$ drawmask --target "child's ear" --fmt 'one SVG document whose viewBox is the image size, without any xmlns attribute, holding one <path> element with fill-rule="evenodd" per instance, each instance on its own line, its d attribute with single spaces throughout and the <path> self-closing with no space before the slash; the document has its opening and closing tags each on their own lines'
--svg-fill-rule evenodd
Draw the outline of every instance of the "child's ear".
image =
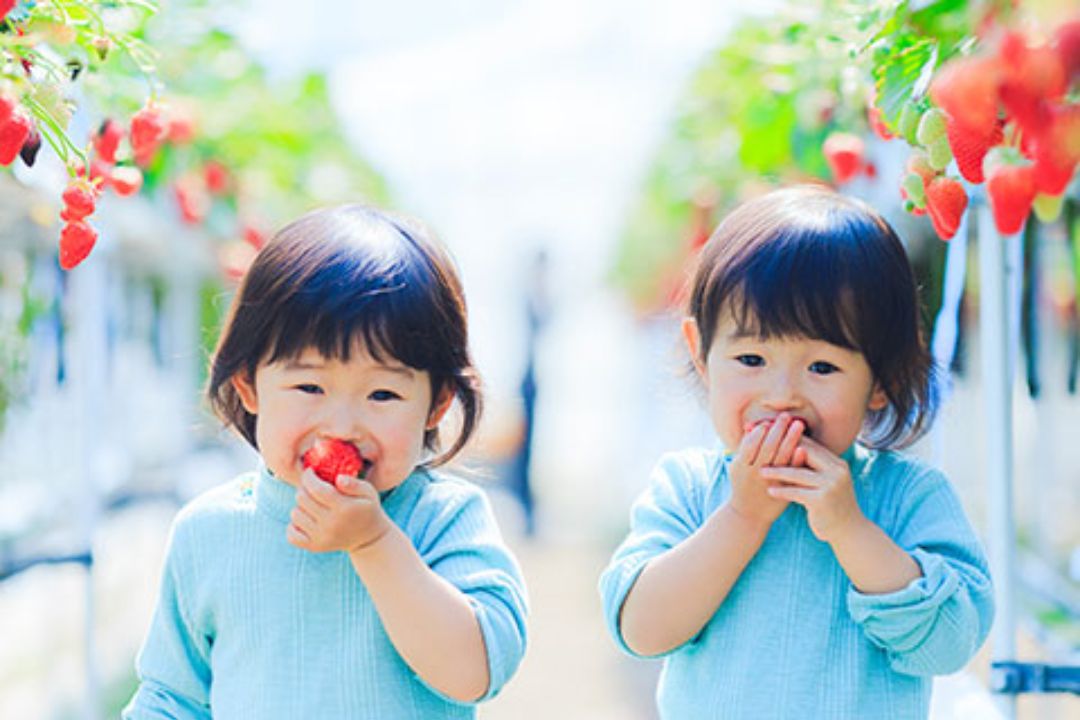
<svg viewBox="0 0 1080 720">
<path fill-rule="evenodd" d="M 885 409 L 889 403 L 888 397 L 884 390 L 875 381 L 867 408 L 872 411 L 879 411 Z"/>
<path fill-rule="evenodd" d="M 701 339 L 700 330 L 694 317 L 685 317 L 682 322 L 682 332 L 695 369 L 700 376 L 705 377 L 706 370 L 701 353 Z"/>
<path fill-rule="evenodd" d="M 425 428 L 426 430 L 430 430 L 436 427 L 441 421 L 453 402 L 455 396 L 449 386 L 441 390 L 432 406 Z"/>
<path fill-rule="evenodd" d="M 239 371 L 229 380 L 240 399 L 241 403 L 246 411 L 252 415 L 258 415 L 258 407 L 257 396 L 253 380 L 249 374 L 245 371 Z"/>
</svg>

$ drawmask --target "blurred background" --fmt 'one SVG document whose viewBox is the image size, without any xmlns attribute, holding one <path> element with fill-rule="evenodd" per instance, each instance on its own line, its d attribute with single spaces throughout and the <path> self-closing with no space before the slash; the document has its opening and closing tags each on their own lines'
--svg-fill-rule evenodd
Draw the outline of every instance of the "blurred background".
<svg viewBox="0 0 1080 720">
<path fill-rule="evenodd" d="M 485 718 L 652 718 L 657 664 L 621 657 L 603 627 L 595 582 L 627 526 L 628 510 L 661 452 L 714 440 L 677 337 L 679 291 L 687 262 L 727 207 L 775 183 L 818 180 L 873 202 L 901 231 L 919 276 L 936 355 L 949 372 L 948 398 L 935 431 L 914 449 L 949 473 L 984 540 L 988 531 L 988 448 L 982 428 L 989 406 L 980 355 L 978 245 L 999 238 L 971 219 L 987 207 L 981 186 L 968 185 L 972 205 L 955 238 L 943 244 L 926 216 L 905 212 L 898 186 L 912 144 L 897 137 L 903 100 L 926 95 L 922 69 L 970 47 L 994 3 L 924 3 L 921 17 L 893 5 L 785 2 L 500 0 L 367 2 L 167 2 L 151 13 L 143 2 L 22 2 L 6 18 L 1 91 L 22 96 L 46 141 L 36 161 L 15 160 L 0 178 L 0 718 L 114 718 L 135 688 L 133 661 L 152 611 L 169 523 L 183 501 L 253 466 L 255 455 L 208 416 L 199 394 L 219 323 L 244 269 L 267 236 L 302 211 L 330 203 L 363 200 L 422 218 L 449 245 L 460 264 L 470 305 L 473 342 L 489 403 L 481 434 L 462 464 L 489 493 L 530 585 L 532 641 L 519 674 L 479 715 Z M 1008 326 L 1015 511 L 1019 658 L 1063 665 L 1080 663 L 1080 406 L 1078 395 L 1076 180 L 1057 219 L 1029 223 L 1017 247 Z M 58 213 L 70 163 L 80 163 L 108 187 L 89 220 L 100 236 L 89 257 L 70 272 L 57 267 Z M 937 683 L 934 717 L 990 718 L 989 644 L 965 671 Z M 147 107 L 160 109 L 161 136 L 146 157 L 112 157 L 102 143 L 107 117 L 122 124 Z M 1021 696 L 1019 718 L 1080 718 L 1076 694 Z M 840 130 L 860 139 L 857 168 L 841 176 L 822 143 Z M 1051 30 L 1069 16 L 1068 4 L 1034 3 L 1016 22 Z M 915 34 L 934 40 L 934 55 L 898 71 L 889 54 L 909 53 Z M 872 126 L 875 88 L 893 93 L 882 101 L 885 132 Z M 142 189 L 124 190 L 134 169 Z"/>
</svg>

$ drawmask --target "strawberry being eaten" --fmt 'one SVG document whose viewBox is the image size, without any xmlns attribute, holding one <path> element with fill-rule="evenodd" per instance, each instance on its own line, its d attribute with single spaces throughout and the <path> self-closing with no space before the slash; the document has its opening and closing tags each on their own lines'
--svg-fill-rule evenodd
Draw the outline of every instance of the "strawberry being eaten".
<svg viewBox="0 0 1080 720">
<path fill-rule="evenodd" d="M 301 459 L 304 467 L 312 469 L 320 479 L 334 485 L 339 475 L 346 475 L 352 477 L 361 478 L 366 474 L 369 464 L 363 459 L 358 450 L 352 443 L 337 439 L 320 439 L 309 449 L 304 453 Z"/>
</svg>

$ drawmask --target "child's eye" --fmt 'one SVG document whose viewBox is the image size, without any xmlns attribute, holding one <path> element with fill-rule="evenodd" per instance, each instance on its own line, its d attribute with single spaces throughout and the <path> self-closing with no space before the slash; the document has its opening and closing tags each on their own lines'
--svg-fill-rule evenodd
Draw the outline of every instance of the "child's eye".
<svg viewBox="0 0 1080 720">
<path fill-rule="evenodd" d="M 756 354 L 742 354 L 735 357 L 736 361 L 747 367 L 759 367 L 764 365 L 764 358 Z"/>
<path fill-rule="evenodd" d="M 811 364 L 809 368 L 812 373 L 824 375 L 832 374 L 840 369 L 834 365 L 826 361 L 816 361 Z"/>
<path fill-rule="evenodd" d="M 321 394 L 323 389 L 319 386 L 314 384 L 300 384 L 295 386 L 295 390 L 296 389 L 303 393 L 308 394 Z"/>
<path fill-rule="evenodd" d="M 379 402 L 385 402 L 393 400 L 400 399 L 400 395 L 392 391 L 383 389 L 385 390 L 377 390 L 372 392 L 369 396 L 370 399 Z"/>
</svg>

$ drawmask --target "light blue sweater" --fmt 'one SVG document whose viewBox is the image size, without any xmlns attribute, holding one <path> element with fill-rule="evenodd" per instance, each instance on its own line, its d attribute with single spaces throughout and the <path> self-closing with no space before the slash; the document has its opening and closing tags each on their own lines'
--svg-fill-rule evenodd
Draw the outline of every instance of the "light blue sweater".
<svg viewBox="0 0 1080 720">
<path fill-rule="evenodd" d="M 802 506 L 792 503 L 773 525 L 765 541 L 712 618 L 695 638 L 666 654 L 657 693 L 662 718 L 700 720 L 711 718 L 829 720 L 884 718 L 902 720 L 927 717 L 933 675 L 953 672 L 965 665 L 985 639 L 992 621 L 993 601 L 986 560 L 953 489 L 941 473 L 910 457 L 856 446 L 847 452 L 857 499 L 864 514 L 918 561 L 924 576 L 891 594 L 868 595 L 855 591 L 827 544 L 814 537 Z M 622 602 L 647 562 L 691 536 L 730 495 L 729 461 L 718 451 L 698 449 L 665 456 L 653 473 L 649 487 L 632 508 L 630 532 L 599 581 L 605 619 L 618 644 L 630 654 L 617 622 Z"/>
<path fill-rule="evenodd" d="M 136 665 L 141 684 L 122 717 L 131 719 L 166 718 L 370 720 L 474 718 L 476 705 L 457 702 L 426 685 L 399 656 L 387 636 L 372 601 L 344 552 L 311 553 L 286 542 L 286 528 L 297 491 L 263 470 L 240 477 L 193 500 L 177 515 L 172 530 L 157 608 Z M 490 683 L 485 699 L 495 694 L 517 668 L 525 648 L 526 595 L 520 569 L 503 543 L 485 495 L 475 486 L 440 473 L 419 470 L 382 499 L 387 514 L 409 537 L 426 564 L 466 594 L 479 620 L 488 656 Z"/>
</svg>

